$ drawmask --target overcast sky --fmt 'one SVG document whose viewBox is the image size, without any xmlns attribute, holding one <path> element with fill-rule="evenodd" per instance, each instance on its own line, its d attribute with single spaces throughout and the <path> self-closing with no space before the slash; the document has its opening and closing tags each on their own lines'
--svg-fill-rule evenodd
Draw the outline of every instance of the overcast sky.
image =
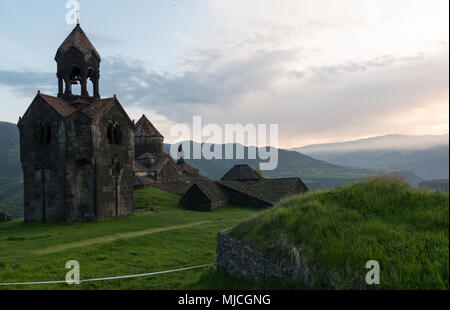
<svg viewBox="0 0 450 310">
<path fill-rule="evenodd" d="M 166 142 L 171 142 L 170 126 L 175 123 L 191 124 L 193 115 L 201 115 L 205 123 L 276 123 L 280 125 L 280 147 L 289 148 L 315 143 L 334 142 L 388 134 L 443 134 L 449 132 L 449 27 L 449 0 L 279 0 L 173 0 L 93 1 L 81 0 L 81 25 L 102 57 L 100 88 L 102 97 L 116 95 L 131 117 L 137 120 L 144 112 L 166 137 Z M 28 1 L 0 0 L 0 120 L 15 122 L 23 114 L 38 90 L 56 96 L 56 64 L 53 59 L 57 49 L 74 26 L 65 23 L 65 0 Z"/>
</svg>

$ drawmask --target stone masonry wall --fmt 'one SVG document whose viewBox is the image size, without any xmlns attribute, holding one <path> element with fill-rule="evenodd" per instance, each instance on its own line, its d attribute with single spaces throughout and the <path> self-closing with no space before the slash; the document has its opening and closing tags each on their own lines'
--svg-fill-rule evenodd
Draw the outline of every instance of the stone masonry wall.
<svg viewBox="0 0 450 310">
<path fill-rule="evenodd" d="M 125 116 L 117 106 L 113 106 L 98 119 L 94 125 L 94 153 L 96 161 L 96 184 L 97 218 L 101 219 L 116 216 L 125 216 L 133 214 L 133 194 L 134 174 L 133 170 L 134 150 L 134 133 Z M 119 123 L 122 131 L 122 137 L 120 145 L 110 144 L 107 138 L 107 129 L 110 121 Z M 121 171 L 113 171 L 117 167 Z M 115 179 L 117 176 L 117 185 Z"/>
<path fill-rule="evenodd" d="M 217 268 L 239 278 L 256 279 L 262 279 L 279 278 L 297 282 L 301 281 L 306 286 L 311 286 L 314 280 L 310 271 L 307 265 L 299 256 L 294 247 L 291 252 L 292 256 L 292 262 L 288 263 L 256 250 L 245 244 L 231 237 L 228 233 L 230 229 L 219 231 L 217 238 Z"/>
<path fill-rule="evenodd" d="M 65 209 L 60 206 L 64 206 L 65 198 L 65 179 L 64 175 L 66 158 L 67 138 L 64 119 L 40 97 L 36 96 L 29 108 L 19 127 L 20 133 L 20 156 L 22 165 L 24 182 L 24 221 L 28 223 L 45 221 L 52 222 L 61 222 L 65 220 Z M 42 144 L 36 136 L 37 124 L 40 121 L 48 121 L 51 127 L 51 138 L 49 144 Z"/>
</svg>

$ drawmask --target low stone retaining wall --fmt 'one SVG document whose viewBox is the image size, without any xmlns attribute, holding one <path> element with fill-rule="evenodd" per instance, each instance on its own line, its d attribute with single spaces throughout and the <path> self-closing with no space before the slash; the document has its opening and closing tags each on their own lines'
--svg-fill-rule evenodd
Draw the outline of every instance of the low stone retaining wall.
<svg viewBox="0 0 450 310">
<path fill-rule="evenodd" d="M 307 287 L 313 283 L 313 279 L 312 274 L 304 261 L 300 257 L 295 247 L 291 251 L 291 262 L 286 262 L 256 250 L 245 244 L 233 238 L 229 234 L 230 229 L 219 231 L 217 238 L 217 268 L 239 278 L 258 279 L 280 278 L 296 282 L 300 282 Z"/>
</svg>

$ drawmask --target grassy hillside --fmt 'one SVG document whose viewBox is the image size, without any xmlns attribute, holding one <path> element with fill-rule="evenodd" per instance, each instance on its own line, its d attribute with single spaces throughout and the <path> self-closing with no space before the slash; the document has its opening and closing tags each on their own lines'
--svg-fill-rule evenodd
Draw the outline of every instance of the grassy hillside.
<svg viewBox="0 0 450 310">
<path fill-rule="evenodd" d="M 275 208 L 264 212 L 258 217 L 242 223 L 235 227 L 231 232 L 233 236 L 265 252 L 271 253 L 283 259 L 287 258 L 292 247 L 296 247 L 313 272 L 317 280 L 315 288 L 333 287 L 341 289 L 368 288 L 364 281 L 366 272 L 365 265 L 368 260 L 376 260 L 380 263 L 381 273 L 381 285 L 369 288 L 386 289 L 449 289 L 449 198 L 448 194 L 425 191 L 412 188 L 395 179 L 387 177 L 378 177 L 336 189 L 291 198 Z M 322 280 L 329 284 L 324 286 Z"/>
<path fill-rule="evenodd" d="M 153 188 L 146 188 L 135 191 L 136 215 L 128 217 L 104 220 L 88 223 L 24 224 L 22 219 L 0 224 L 0 283 L 39 281 L 64 280 L 66 272 L 65 263 L 69 260 L 76 260 L 80 262 L 82 279 L 154 272 L 216 262 L 216 235 L 219 230 L 232 226 L 256 213 L 257 209 L 228 206 L 206 213 L 185 210 L 178 206 L 179 197 Z M 214 273 L 214 266 L 210 269 L 201 269 L 133 279 L 83 283 L 77 287 L 64 284 L 40 285 L 28 287 L 0 287 L 0 289 L 172 289 L 216 288 L 212 279 L 203 278 L 205 274 Z M 161 207 L 156 211 L 151 211 L 151 207 Z"/>
<path fill-rule="evenodd" d="M 23 190 L 22 171 L 20 162 L 19 147 L 19 130 L 15 124 L 0 122 L 0 211 L 4 211 L 9 213 L 14 217 L 23 217 Z"/>
<path fill-rule="evenodd" d="M 379 260 L 381 267 L 381 289 L 448 288 L 448 195 L 413 189 L 394 180 L 378 178 L 337 189 L 291 198 L 272 210 L 261 211 L 251 208 L 227 206 L 206 213 L 181 209 L 178 205 L 179 197 L 153 188 L 140 189 L 135 192 L 136 215 L 128 217 L 110 219 L 86 223 L 25 224 L 20 219 L 0 224 L 0 283 L 38 281 L 65 280 L 65 263 L 69 260 L 78 260 L 81 265 L 81 279 L 145 273 L 216 262 L 216 237 L 219 230 L 234 226 L 233 234 L 260 249 L 284 257 L 287 249 L 295 245 L 307 260 L 320 268 L 316 271 L 319 277 L 335 279 L 337 288 L 354 288 L 359 286 L 365 263 L 369 259 Z M 52 284 L 24 287 L 16 286 L 0 287 L 2 289 L 299 289 L 300 285 L 276 280 L 253 281 L 237 279 L 219 272 L 213 267 L 139 278 L 97 282 L 87 282 L 80 285 Z M 152 212 L 153 207 L 161 208 Z"/>
</svg>

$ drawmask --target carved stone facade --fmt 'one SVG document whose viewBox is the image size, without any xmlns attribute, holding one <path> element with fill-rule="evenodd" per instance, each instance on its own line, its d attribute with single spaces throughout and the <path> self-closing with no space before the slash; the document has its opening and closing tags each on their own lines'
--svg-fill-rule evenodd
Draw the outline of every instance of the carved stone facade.
<svg viewBox="0 0 450 310">
<path fill-rule="evenodd" d="M 58 50 L 55 59 L 58 65 L 59 92 L 57 97 L 38 93 L 28 109 L 18 123 L 20 131 L 20 153 L 24 177 L 24 214 L 26 222 L 55 222 L 86 221 L 116 216 L 133 214 L 133 181 L 134 139 L 135 127 L 116 97 L 100 99 L 98 87 L 100 57 L 78 24 Z M 72 85 L 81 84 L 81 94 L 73 94 Z M 88 94 L 87 84 L 89 78 L 93 83 L 92 97 Z"/>
<path fill-rule="evenodd" d="M 135 155 L 137 159 L 144 154 L 148 154 L 157 159 L 164 151 L 164 138 L 148 119 L 144 114 L 141 119 L 137 122 L 136 126 L 135 143 Z"/>
</svg>

